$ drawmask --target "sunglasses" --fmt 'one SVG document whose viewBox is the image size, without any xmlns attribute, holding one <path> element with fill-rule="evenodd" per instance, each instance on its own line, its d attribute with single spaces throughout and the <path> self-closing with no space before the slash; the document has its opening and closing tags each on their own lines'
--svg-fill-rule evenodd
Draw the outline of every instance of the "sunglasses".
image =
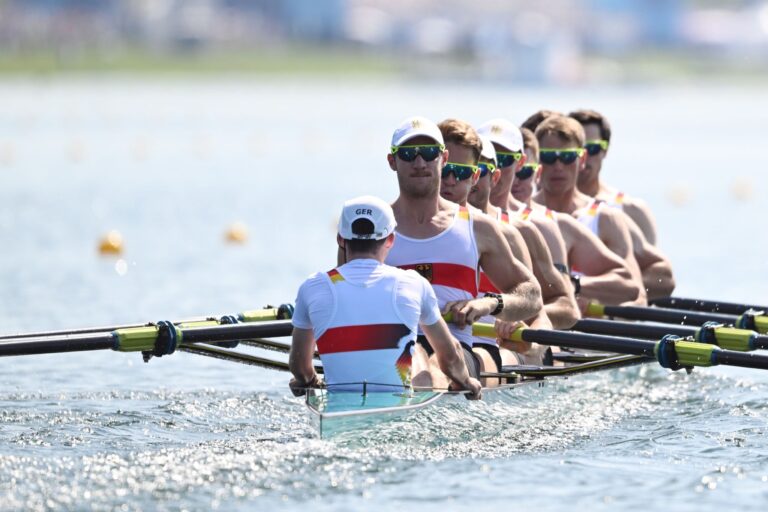
<svg viewBox="0 0 768 512">
<path fill-rule="evenodd" d="M 491 163 L 481 162 L 477 164 L 480 171 L 480 178 L 484 177 L 489 173 L 493 174 L 492 173 L 496 170 L 496 166 Z"/>
<path fill-rule="evenodd" d="M 536 163 L 529 163 L 522 166 L 520 170 L 515 173 L 516 178 L 519 180 L 526 180 L 532 177 L 540 168 L 540 164 Z"/>
<path fill-rule="evenodd" d="M 435 160 L 445 149 L 444 145 L 433 144 L 435 145 L 414 145 L 392 146 L 391 151 L 393 155 L 397 155 L 397 157 L 406 162 L 413 162 L 420 154 L 424 161 L 429 162 Z"/>
<path fill-rule="evenodd" d="M 588 155 L 593 156 L 597 155 L 602 151 L 607 150 L 609 144 L 607 140 L 601 139 L 591 140 L 586 142 L 584 147 Z"/>
<path fill-rule="evenodd" d="M 451 174 L 453 174 L 457 181 L 462 181 L 468 179 L 473 176 L 478 172 L 478 166 L 453 163 L 447 163 L 442 171 L 442 179 L 446 179 Z"/>
<path fill-rule="evenodd" d="M 511 166 L 522 158 L 522 152 L 505 152 L 497 151 L 496 153 L 498 165 L 499 168 L 503 168 Z"/>
<path fill-rule="evenodd" d="M 551 165 L 556 163 L 558 159 L 564 164 L 571 164 L 584 154 L 584 148 L 553 149 L 547 148 L 541 148 L 539 155 L 539 159 L 542 164 Z"/>
</svg>

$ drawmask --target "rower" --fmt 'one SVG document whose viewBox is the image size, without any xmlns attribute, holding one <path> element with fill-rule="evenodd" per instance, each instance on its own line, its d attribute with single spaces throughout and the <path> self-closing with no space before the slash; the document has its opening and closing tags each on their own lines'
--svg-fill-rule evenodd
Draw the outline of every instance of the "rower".
<svg viewBox="0 0 768 512">
<path fill-rule="evenodd" d="M 524 257 L 519 259 L 524 262 L 531 261 L 527 266 L 532 270 L 541 287 L 545 313 L 554 328 L 561 329 L 569 329 L 580 317 L 578 306 L 575 300 L 573 287 L 568 275 L 563 273 L 555 266 L 549 249 L 542 235 L 534 225 L 491 204 L 489 199 L 492 188 L 500 179 L 500 172 L 496 168 L 496 154 L 492 142 L 487 137 L 481 136 L 482 150 L 479 161 L 480 169 L 479 176 L 476 182 L 471 188 L 467 200 L 471 205 L 512 229 L 503 229 L 503 231 L 512 233 L 516 231 L 521 235 L 524 242 Z"/>
<path fill-rule="evenodd" d="M 386 260 L 388 264 L 417 270 L 431 282 L 443 311 L 452 315 L 454 323 L 448 325 L 470 355 L 473 341 L 470 324 L 489 314 L 508 322 L 521 321 L 536 315 L 542 308 L 541 290 L 533 275 L 514 257 L 497 223 L 493 220 L 442 198 L 439 193 L 442 170 L 448 159 L 442 134 L 435 123 L 423 117 L 413 117 L 404 121 L 393 133 L 388 161 L 390 167 L 397 175 L 400 194 L 392 206 L 397 220 L 396 241 Z M 477 298 L 480 266 L 502 293 Z M 419 337 L 427 352 L 432 351 L 426 339 Z"/>
<path fill-rule="evenodd" d="M 479 136 L 472 126 L 463 121 L 455 119 L 446 119 L 438 125 L 442 134 L 449 156 L 449 161 L 443 169 L 440 187 L 440 195 L 478 215 L 484 215 L 482 211 L 466 204 L 471 190 L 481 177 L 478 165 L 483 149 L 483 144 Z M 502 366 L 524 363 L 541 364 L 545 349 L 537 345 L 521 344 L 513 345 L 507 348 L 500 347 L 495 338 L 479 337 L 475 336 L 473 340 L 473 351 L 479 358 L 483 371 L 501 372 Z M 532 267 L 531 258 L 521 234 L 509 224 L 501 222 L 499 227 L 514 257 L 530 271 Z M 481 270 L 478 298 L 489 294 L 497 294 L 501 292 Z M 543 309 L 536 316 L 526 321 L 527 324 L 547 329 L 553 327 Z M 488 379 L 483 383 L 489 387 L 497 385 L 496 379 Z M 494 323 L 495 318 L 488 316 L 479 320 L 484 323 Z M 560 285 L 563 283 L 550 263 L 550 267 Z M 491 178 L 486 175 L 482 178 L 487 181 Z"/>
<path fill-rule="evenodd" d="M 576 120 L 563 116 L 551 116 L 537 127 L 536 136 L 540 145 L 539 156 L 542 166 L 541 190 L 533 199 L 549 208 L 571 215 L 600 238 L 607 247 L 627 262 L 635 280 L 642 287 L 642 295 L 634 302 L 644 305 L 646 296 L 653 298 L 669 295 L 674 285 L 670 263 L 660 251 L 645 240 L 640 231 L 626 214 L 580 192 L 576 185 L 580 168 L 584 165 L 586 158 L 584 130 Z"/>
<path fill-rule="evenodd" d="M 512 197 L 511 190 L 525 190 L 516 186 L 516 181 L 533 179 L 520 171 L 528 160 L 522 156 L 524 145 L 521 131 L 508 120 L 498 119 L 485 123 L 479 130 L 481 134 L 485 133 L 492 142 L 496 151 L 507 159 L 499 158 L 501 176 L 497 184 L 491 191 L 490 202 L 498 207 L 505 205 L 518 212 L 518 217 L 533 224 L 542 234 L 549 248 L 556 267 L 570 279 L 569 268 L 576 266 L 583 275 L 573 282 L 582 312 L 590 301 L 614 305 L 632 303 L 640 293 L 640 286 L 633 279 L 625 263 L 615 255 L 594 235 L 569 216 L 560 215 L 532 202 L 530 194 L 524 197 Z M 538 162 L 538 154 L 527 154 L 534 164 Z M 509 148 L 520 149 L 513 153 Z M 519 152 L 520 156 L 513 156 Z"/>
<path fill-rule="evenodd" d="M 396 222 L 390 205 L 377 197 L 363 196 L 344 203 L 338 227 L 337 241 L 344 254 L 346 263 L 328 272 L 318 272 L 305 281 L 299 289 L 293 316 L 293 336 L 289 364 L 293 377 L 289 385 L 296 396 L 300 396 L 309 388 L 323 386 L 314 369 L 313 358 L 316 347 L 322 361 L 327 386 L 335 390 L 398 391 L 412 386 L 433 388 L 428 359 L 423 348 L 414 347 L 418 325 L 435 353 L 435 361 L 454 389 L 468 389 L 471 398 L 480 398 L 480 383 L 468 373 L 461 347 L 442 318 L 434 291 L 427 281 L 416 272 L 402 270 L 383 264 L 393 245 Z"/>
<path fill-rule="evenodd" d="M 584 109 L 572 112 L 568 115 L 579 122 L 584 130 L 586 139 L 585 148 L 587 155 L 583 169 L 579 172 L 577 185 L 579 190 L 589 196 L 603 201 L 607 204 L 621 209 L 638 225 L 647 241 L 656 246 L 657 240 L 656 223 L 648 205 L 640 199 L 630 196 L 607 184 L 601 178 L 601 174 L 603 161 L 609 151 L 612 131 L 608 120 L 598 112 Z"/>
<path fill-rule="evenodd" d="M 525 162 L 522 137 L 518 128 L 509 121 L 504 119 L 492 119 L 479 127 L 478 133 L 489 138 L 493 144 L 498 163 L 499 177 L 491 190 L 489 199 L 490 203 L 506 212 L 515 212 L 521 219 L 531 221 L 547 241 L 554 263 L 562 268 L 567 267 L 567 259 L 565 243 L 553 219 L 538 215 L 532 215 L 532 210 L 522 203 L 511 196 L 510 191 L 516 174 Z"/>
</svg>

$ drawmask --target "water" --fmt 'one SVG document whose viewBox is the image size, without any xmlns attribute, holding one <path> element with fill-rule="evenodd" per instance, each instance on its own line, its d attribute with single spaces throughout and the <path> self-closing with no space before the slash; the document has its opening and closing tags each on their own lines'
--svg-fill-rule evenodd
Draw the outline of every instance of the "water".
<svg viewBox="0 0 768 512">
<path fill-rule="evenodd" d="M 628 90 L 533 90 L 447 84 L 269 81 L 232 78 L 199 82 L 84 79 L 0 83 L 0 331 L 4 333 L 230 313 L 291 300 L 300 281 L 314 270 L 332 268 L 335 259 L 334 220 L 342 200 L 366 192 L 394 199 L 397 185 L 384 160 L 391 130 L 403 118 L 416 112 L 439 120 L 451 116 L 478 122 L 501 115 L 519 121 L 538 108 L 571 109 L 590 105 L 610 116 L 616 136 L 604 171 L 611 183 L 648 200 L 658 219 L 661 245 L 674 263 L 680 295 L 768 303 L 768 261 L 760 230 L 766 215 L 761 159 L 764 127 L 768 121 L 768 95 L 762 90 L 690 87 Z M 97 353 L 4 358 L 0 363 L 0 509 L 195 509 L 252 510 L 255 506 L 322 510 L 385 509 L 416 504 L 422 510 L 467 509 L 483 504 L 554 510 L 576 507 L 689 510 L 724 508 L 758 509 L 768 496 L 766 374 L 735 369 L 702 369 L 689 376 L 653 368 L 579 377 L 511 405 L 480 404 L 423 414 L 411 425 L 383 428 L 363 438 L 316 440 L 301 402 L 288 396 L 287 375 L 181 353 L 143 364 L 137 354 Z M 124 261 L 97 256 L 97 240 L 110 229 L 120 229 L 125 239 Z M 224 243 L 225 228 L 238 219 L 248 224 L 251 239 L 242 247 Z"/>
</svg>

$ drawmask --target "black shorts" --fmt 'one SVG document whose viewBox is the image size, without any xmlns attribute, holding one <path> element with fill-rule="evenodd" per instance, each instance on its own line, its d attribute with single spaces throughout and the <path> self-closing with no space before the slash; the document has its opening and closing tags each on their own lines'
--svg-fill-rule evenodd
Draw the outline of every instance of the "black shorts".
<svg viewBox="0 0 768 512">
<path fill-rule="evenodd" d="M 473 346 L 474 349 L 482 349 L 489 353 L 491 357 L 496 365 L 496 372 L 500 372 L 503 364 L 499 348 L 496 344 L 480 343 L 475 343 Z"/>
<path fill-rule="evenodd" d="M 460 342 L 463 352 L 465 363 L 470 376 L 479 380 L 481 364 L 479 358 L 475 355 L 470 346 L 462 342 Z M 429 343 L 425 336 L 419 335 L 416 340 L 425 350 L 428 356 L 432 356 L 434 354 L 434 350 Z"/>
</svg>

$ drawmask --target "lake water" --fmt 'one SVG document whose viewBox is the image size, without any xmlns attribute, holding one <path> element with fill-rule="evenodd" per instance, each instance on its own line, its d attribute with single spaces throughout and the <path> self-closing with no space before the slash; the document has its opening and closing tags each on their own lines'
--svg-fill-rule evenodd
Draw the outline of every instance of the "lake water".
<svg viewBox="0 0 768 512">
<path fill-rule="evenodd" d="M 696 84 L 671 88 L 605 89 L 525 89 L 442 83 L 233 79 L 145 81 L 95 78 L 4 81 L 0 91 L 0 333 L 228 314 L 292 300 L 299 284 L 311 272 L 333 268 L 335 256 L 334 221 L 342 200 L 367 192 L 394 199 L 397 180 L 384 161 L 392 129 L 406 116 L 457 117 L 478 123 L 497 116 L 519 122 L 540 107 L 566 111 L 591 106 L 610 117 L 615 135 L 604 172 L 609 182 L 650 202 L 659 223 L 660 244 L 674 264 L 679 295 L 760 303 L 768 302 L 768 250 L 761 234 L 766 217 L 763 146 L 768 117 L 768 93 L 763 89 L 711 88 Z M 759 371 L 702 369 L 689 376 L 651 367 L 573 379 L 535 399 L 504 407 L 480 404 L 421 417 L 418 427 L 379 431 L 363 439 L 315 440 L 302 404 L 288 396 L 286 374 L 182 354 L 142 363 L 139 355 L 97 352 L 1 359 L 0 364 L 0 509 L 267 509 L 367 510 L 414 506 L 422 510 L 470 509 L 482 504 L 544 510 L 573 508 L 694 510 L 722 508 L 762 509 L 768 496 L 768 377 Z M 113 228 L 123 233 L 126 251 L 119 258 L 101 257 L 96 250 L 99 238 Z M 249 241 L 243 245 L 225 244 L 224 231 L 236 220 L 249 226 Z"/>
</svg>

